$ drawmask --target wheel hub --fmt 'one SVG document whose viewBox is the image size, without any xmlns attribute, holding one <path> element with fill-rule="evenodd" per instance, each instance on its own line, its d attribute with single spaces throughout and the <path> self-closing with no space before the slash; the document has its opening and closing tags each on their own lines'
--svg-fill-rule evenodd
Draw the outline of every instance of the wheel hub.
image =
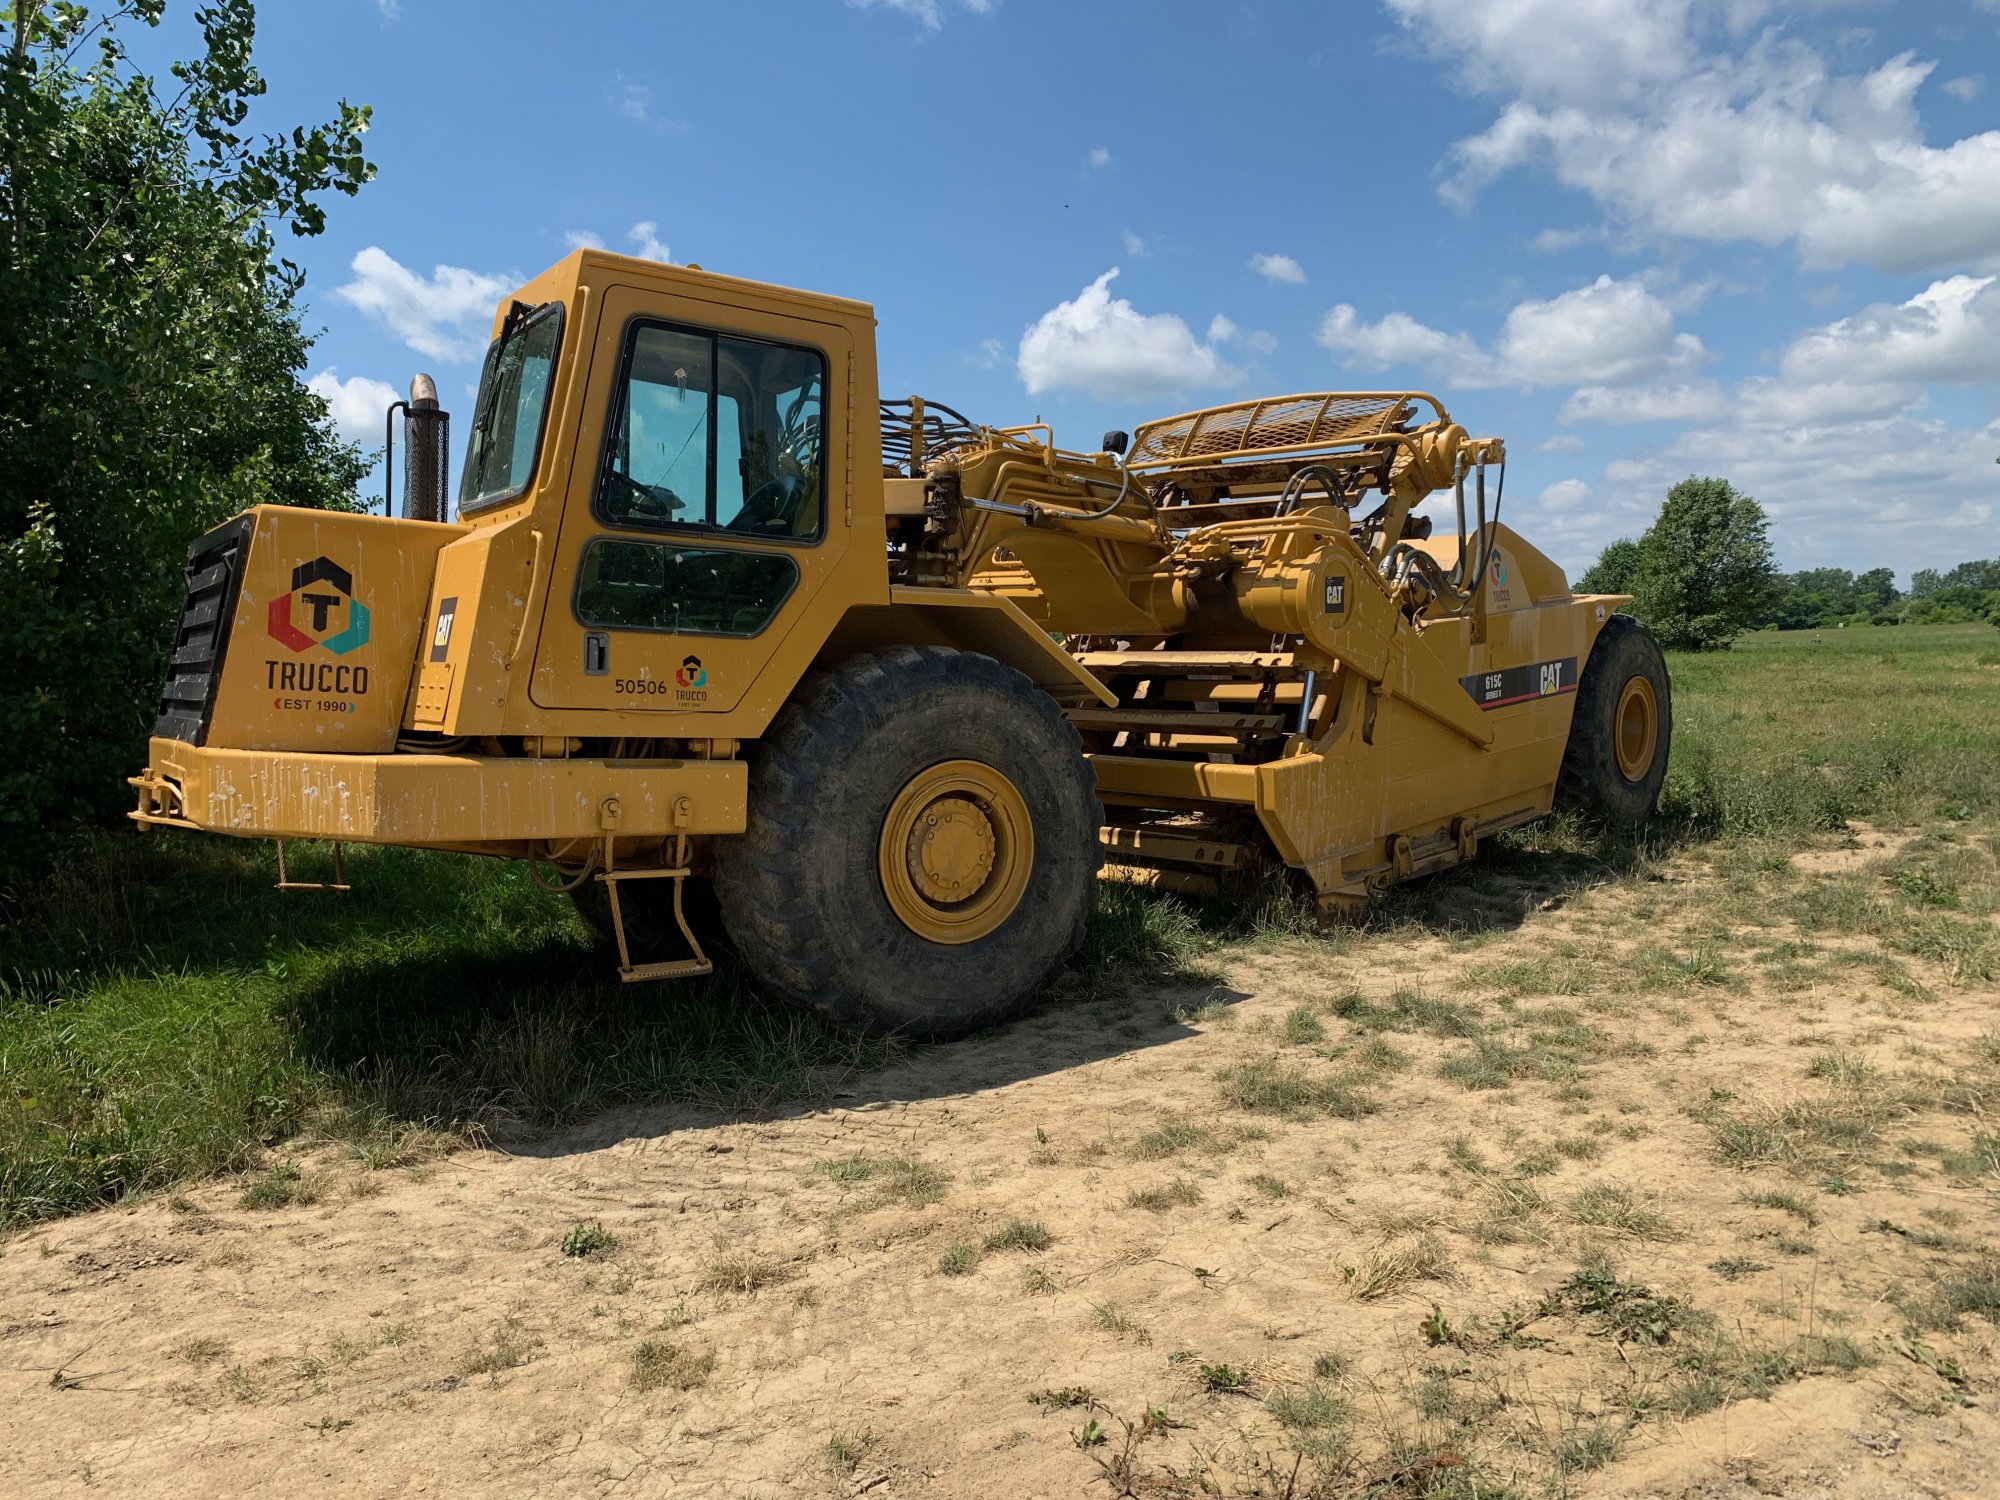
<svg viewBox="0 0 2000 1500">
<path fill-rule="evenodd" d="M 988 809 L 963 796 L 945 796 L 931 803 L 911 829 L 907 850 L 908 873 L 917 890 L 932 904 L 944 905 L 970 898 L 981 889 L 992 872 L 998 840 Z"/>
<path fill-rule="evenodd" d="M 1627 781 L 1642 781 L 1651 769 L 1658 738 L 1658 708 L 1652 685 L 1646 678 L 1635 676 L 1627 682 L 1621 691 L 1614 721 L 1614 749 L 1619 771 Z"/>
<path fill-rule="evenodd" d="M 1001 926 L 1018 906 L 1034 862 L 1032 828 L 1024 799 L 1008 778 L 982 762 L 953 760 L 914 775 L 894 799 L 883 824 L 878 855 L 879 875 L 892 912 L 914 933 L 931 941 L 956 944 L 974 941 Z"/>
</svg>

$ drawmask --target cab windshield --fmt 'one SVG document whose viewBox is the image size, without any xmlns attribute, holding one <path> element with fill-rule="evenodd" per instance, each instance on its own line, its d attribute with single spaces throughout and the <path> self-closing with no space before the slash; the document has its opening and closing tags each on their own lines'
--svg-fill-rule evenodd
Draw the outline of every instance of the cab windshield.
<svg viewBox="0 0 2000 1500">
<path fill-rule="evenodd" d="M 460 510 L 522 494 L 532 477 L 539 451 L 561 326 L 561 304 L 549 303 L 533 309 L 516 302 L 486 354 L 460 485 Z"/>
</svg>

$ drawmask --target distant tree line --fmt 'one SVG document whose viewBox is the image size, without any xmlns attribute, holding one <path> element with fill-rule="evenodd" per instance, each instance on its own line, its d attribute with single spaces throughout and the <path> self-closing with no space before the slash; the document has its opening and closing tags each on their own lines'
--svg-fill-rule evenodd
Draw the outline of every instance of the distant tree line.
<svg viewBox="0 0 2000 1500">
<path fill-rule="evenodd" d="M 1639 538 L 1613 541 L 1574 583 L 1579 593 L 1622 593 L 1634 596 L 1627 610 L 1647 622 L 1666 647 L 1687 650 L 1720 649 L 1747 630 L 1827 628 L 1847 624 L 2000 623 L 2000 559 L 1962 562 L 1949 570 L 1917 569 L 1906 594 L 1897 588 L 1893 571 L 1884 566 L 1856 574 L 1844 568 L 1821 568 L 1783 574 L 1776 569 L 1768 539 L 1768 520 L 1757 502 L 1722 479 L 1691 477 L 1671 489 L 1653 526 Z"/>
</svg>

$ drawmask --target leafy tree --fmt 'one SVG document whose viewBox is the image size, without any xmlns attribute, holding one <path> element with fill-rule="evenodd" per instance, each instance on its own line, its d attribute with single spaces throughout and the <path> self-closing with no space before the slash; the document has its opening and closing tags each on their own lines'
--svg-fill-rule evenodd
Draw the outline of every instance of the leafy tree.
<svg viewBox="0 0 2000 1500">
<path fill-rule="evenodd" d="M 1610 594 L 1630 594 L 1640 561 L 1640 543 L 1630 538 L 1621 538 L 1607 545 L 1595 562 L 1575 581 L 1574 590 L 1579 593 Z"/>
<path fill-rule="evenodd" d="M 165 91 L 133 65 L 118 40 L 121 24 L 159 25 L 167 0 L 129 0 L 98 12 L 69 1 L 18 0 L 0 13 L 0 453 L 0 734 L 15 750 L 0 773 L 0 886 L 38 867 L 53 834 L 83 818 L 114 816 L 128 803 L 122 779 L 140 764 L 177 617 L 186 545 L 198 534 L 252 503 L 347 506 L 366 465 L 336 437 L 324 403 L 296 379 L 311 341 L 299 326 L 300 271 L 275 255 L 276 232 L 318 233 L 327 192 L 353 193 L 374 174 L 360 149 L 369 111 L 342 103 L 331 123 L 253 138 L 242 127 L 265 85 L 252 64 L 252 0 L 213 0 L 196 12 L 203 55 L 175 65 Z"/>
<path fill-rule="evenodd" d="M 1941 577 L 1940 586 L 1944 588 L 1968 588 L 1987 591 L 2000 589 L 2000 559 L 1962 562 Z"/>
<path fill-rule="evenodd" d="M 1963 585 L 1944 585 L 1905 603 L 1903 622 L 1915 624 L 1943 624 L 1985 621 L 2000 625 L 2000 588 L 1984 589 Z"/>
<path fill-rule="evenodd" d="M 1775 574 L 1763 508 L 1724 479 L 1693 476 L 1672 487 L 1654 524 L 1639 541 L 1639 564 L 1633 579 L 1634 608 L 1668 648 L 1688 650 L 1722 649 L 1763 617 L 1772 593 Z"/>
<path fill-rule="evenodd" d="M 1854 613 L 1857 581 L 1849 570 L 1842 568 L 1823 568 L 1782 575 L 1773 582 L 1768 610 L 1756 623 L 1773 624 L 1784 629 L 1814 628 Z"/>
<path fill-rule="evenodd" d="M 1855 602 L 1854 613 L 1867 615 L 1872 618 L 1886 614 L 1899 602 L 1901 596 L 1895 585 L 1895 575 L 1891 568 L 1879 567 L 1860 574 L 1854 582 Z"/>
</svg>

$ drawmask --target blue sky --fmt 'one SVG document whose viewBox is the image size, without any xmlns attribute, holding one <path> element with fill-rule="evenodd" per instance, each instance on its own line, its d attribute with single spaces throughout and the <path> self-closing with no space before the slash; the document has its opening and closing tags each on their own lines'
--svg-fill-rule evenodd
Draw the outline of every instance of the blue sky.
<svg viewBox="0 0 2000 1500">
<path fill-rule="evenodd" d="M 327 329 L 307 371 L 355 437 L 379 445 L 381 406 L 420 367 L 462 408 L 495 300 L 582 241 L 873 302 L 886 395 L 918 391 L 994 424 L 1050 419 L 1063 442 L 1091 448 L 1102 430 L 1214 402 L 1300 390 L 1398 388 L 1434 390 L 1467 428 L 1509 439 L 1508 519 L 1574 569 L 1611 538 L 1643 529 L 1668 485 L 1691 472 L 1724 474 L 1766 504 L 1781 565 L 1914 568 L 2000 553 L 2000 283 L 2000 1 L 1772 0 L 1210 0 L 766 0 L 762 3 L 324 0 L 263 6 L 258 52 L 271 124 L 323 118 L 338 97 L 373 104 L 377 182 L 332 206 L 327 233 L 288 250 L 307 269 L 310 318 Z"/>
</svg>

